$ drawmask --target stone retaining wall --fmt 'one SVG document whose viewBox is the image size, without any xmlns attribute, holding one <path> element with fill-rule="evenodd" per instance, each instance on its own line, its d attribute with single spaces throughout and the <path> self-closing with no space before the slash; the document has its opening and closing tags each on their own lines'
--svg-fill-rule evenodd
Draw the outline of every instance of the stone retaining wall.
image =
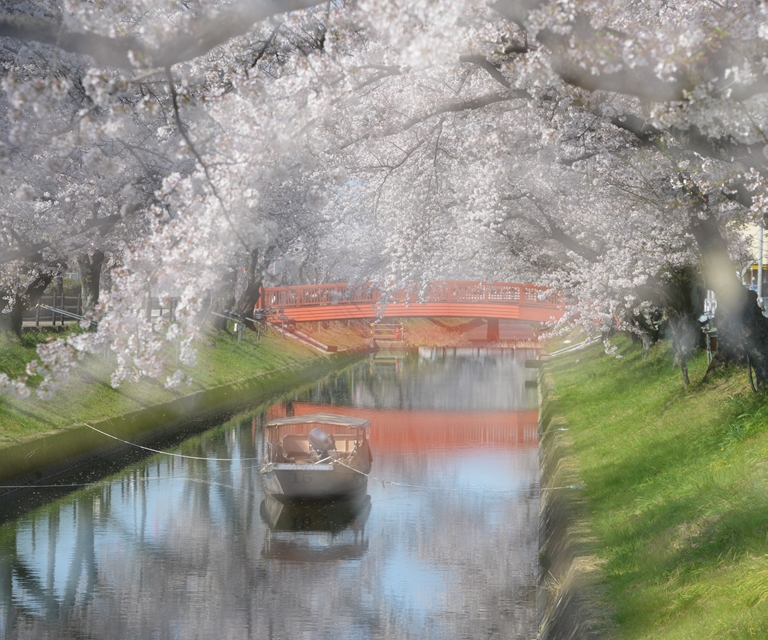
<svg viewBox="0 0 768 640">
<path fill-rule="evenodd" d="M 539 435 L 540 441 L 540 484 L 541 488 L 539 545 L 540 553 L 540 573 L 537 591 L 538 640 L 565 640 L 610 638 L 610 614 L 601 590 L 599 568 L 588 526 L 583 488 L 574 460 L 570 453 L 571 443 L 568 433 L 568 424 L 558 412 L 558 401 L 551 376 L 544 366 L 539 377 L 540 401 Z"/>
</svg>

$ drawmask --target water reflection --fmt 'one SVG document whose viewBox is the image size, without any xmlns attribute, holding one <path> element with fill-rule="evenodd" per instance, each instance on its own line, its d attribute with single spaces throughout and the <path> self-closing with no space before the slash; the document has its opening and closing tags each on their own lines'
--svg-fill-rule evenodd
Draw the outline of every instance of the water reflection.
<svg viewBox="0 0 768 640">
<path fill-rule="evenodd" d="M 269 495 L 261 503 L 260 514 L 269 529 L 265 537 L 263 558 L 297 562 L 328 562 L 361 558 L 368 549 L 368 538 L 365 532 L 365 525 L 371 510 L 371 498 L 367 495 L 343 500 L 300 502 L 281 502 Z"/>
<path fill-rule="evenodd" d="M 269 495 L 261 504 L 260 513 L 263 520 L 272 531 L 320 531 L 339 532 L 349 527 L 357 531 L 363 528 L 370 510 L 371 500 L 368 495 L 336 500 L 320 501 L 300 501 L 282 502 Z"/>
<path fill-rule="evenodd" d="M 357 368 L 351 375 L 341 377 L 308 393 L 303 397 L 315 404 L 330 404 L 378 409 L 462 411 L 490 411 L 514 409 L 536 409 L 537 397 L 534 389 L 526 387 L 525 380 L 533 378 L 534 372 L 524 369 L 524 361 L 531 355 L 530 351 L 520 350 L 477 348 L 422 348 L 416 353 L 380 352 L 370 359 L 367 367 Z"/>
<path fill-rule="evenodd" d="M 232 461 L 181 460 L 158 456 L 140 463 L 91 488 L 70 495 L 0 527 L 0 637 L 7 638 L 407 638 L 529 638 L 535 635 L 534 591 L 538 510 L 536 420 L 532 396 L 523 381 L 534 373 L 523 368 L 524 354 L 436 354 L 373 360 L 322 383 L 264 415 L 190 439 L 179 450 L 185 454 L 236 459 Z M 356 502 L 286 506 L 264 495 L 257 463 L 243 460 L 264 456 L 262 422 L 278 414 L 322 411 L 330 405 L 335 412 L 371 417 L 374 464 L 368 495 Z"/>
</svg>

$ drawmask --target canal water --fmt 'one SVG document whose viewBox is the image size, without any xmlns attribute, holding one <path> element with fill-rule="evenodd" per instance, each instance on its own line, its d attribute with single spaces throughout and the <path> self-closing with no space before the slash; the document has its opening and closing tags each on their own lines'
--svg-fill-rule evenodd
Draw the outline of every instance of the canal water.
<svg viewBox="0 0 768 640">
<path fill-rule="evenodd" d="M 184 639 L 199 638 L 309 639 L 496 638 L 529 640 L 535 636 L 535 585 L 537 569 L 538 491 L 536 390 L 530 383 L 535 371 L 524 367 L 526 351 L 477 349 L 423 349 L 417 354 L 378 354 L 261 413 L 213 429 L 182 443 L 174 452 L 207 460 L 156 455 L 0 526 L 0 638 Z M 311 506 L 283 505 L 265 496 L 258 471 L 264 452 L 264 422 L 273 417 L 308 413 L 326 411 L 370 418 L 373 465 L 366 495 L 353 501 Z"/>
</svg>

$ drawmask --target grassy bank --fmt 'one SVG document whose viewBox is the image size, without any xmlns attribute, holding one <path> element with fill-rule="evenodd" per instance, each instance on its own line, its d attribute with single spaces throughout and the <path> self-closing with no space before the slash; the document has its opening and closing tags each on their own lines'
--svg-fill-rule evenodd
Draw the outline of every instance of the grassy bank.
<svg viewBox="0 0 768 640">
<path fill-rule="evenodd" d="M 272 371 L 307 365 L 319 357 L 318 352 L 292 340 L 282 338 L 279 332 L 269 329 L 259 342 L 254 332 L 246 331 L 240 344 L 232 333 L 211 330 L 199 347 L 197 365 L 193 368 L 182 368 L 192 378 L 192 383 L 174 390 L 165 389 L 161 380 L 146 379 L 136 383 L 127 383 L 114 390 L 110 383 L 111 360 L 92 356 L 78 368 L 69 382 L 52 400 L 42 400 L 34 394 L 24 401 L 0 397 L 0 448 L 60 431 L 80 422 L 94 422 L 164 403 L 207 389 L 244 380 Z M 13 375 L 23 374 L 26 363 L 35 357 L 35 344 L 51 334 L 25 333 L 22 342 L 5 336 L 0 344 L 0 371 Z"/>
<path fill-rule="evenodd" d="M 728 370 L 706 384 L 699 383 L 707 367 L 703 353 L 690 364 L 692 386 L 686 392 L 665 344 L 655 347 L 646 361 L 642 361 L 640 348 L 619 340 L 621 360 L 605 356 L 600 345 L 554 358 L 549 365 L 555 384 L 557 410 L 567 419 L 575 462 L 584 481 L 585 514 L 595 538 L 601 569 L 616 625 L 611 638 L 638 639 L 768 638 L 768 398 L 750 392 L 745 370 Z"/>
</svg>

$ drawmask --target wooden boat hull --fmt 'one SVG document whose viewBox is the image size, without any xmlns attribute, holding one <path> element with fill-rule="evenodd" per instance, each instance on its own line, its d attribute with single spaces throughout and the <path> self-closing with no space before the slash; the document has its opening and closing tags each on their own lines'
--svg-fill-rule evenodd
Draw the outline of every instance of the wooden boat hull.
<svg viewBox="0 0 768 640">
<path fill-rule="evenodd" d="M 315 465 L 280 463 L 273 463 L 265 466 L 262 471 L 266 493 L 280 500 L 308 499 L 327 500 L 342 498 L 366 491 L 367 487 L 367 476 L 338 464 L 319 464 Z"/>
</svg>

